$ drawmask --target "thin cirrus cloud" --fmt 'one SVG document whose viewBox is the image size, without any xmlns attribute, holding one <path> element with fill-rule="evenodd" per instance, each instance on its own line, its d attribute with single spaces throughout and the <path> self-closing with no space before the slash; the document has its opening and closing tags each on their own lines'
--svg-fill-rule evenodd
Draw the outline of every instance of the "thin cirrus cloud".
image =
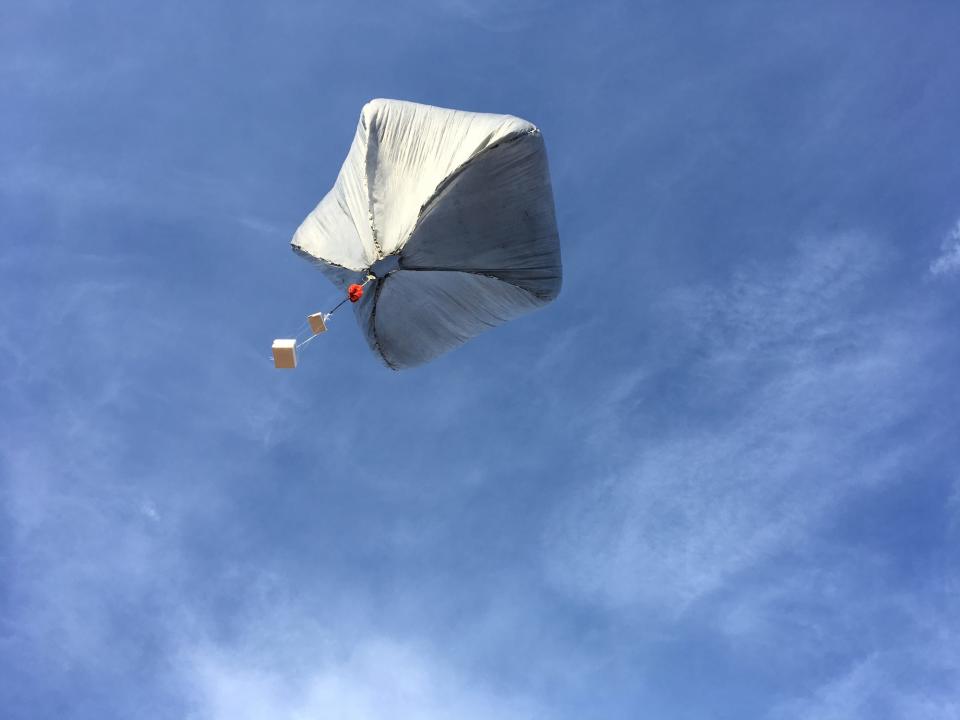
<svg viewBox="0 0 960 720">
<path fill-rule="evenodd" d="M 850 666 L 848 670 L 817 687 L 809 696 L 781 702 L 767 716 L 769 720 L 842 720 L 853 717 L 899 717 L 920 720 L 948 720 L 960 714 L 960 704 L 953 689 L 960 674 L 960 659 L 953 646 L 957 639 L 955 632 L 951 630 L 947 635 L 922 645 L 873 653 Z M 922 676 L 938 680 L 917 682 Z"/>
<path fill-rule="evenodd" d="M 514 698 L 485 687 L 446 664 L 442 657 L 412 643 L 386 638 L 367 638 L 351 643 L 350 648 L 331 649 L 324 637 L 299 634 L 298 641 L 315 645 L 309 661 L 290 662 L 283 657 L 289 654 L 290 637 L 283 638 L 283 646 L 268 643 L 232 650 L 200 646 L 185 649 L 182 659 L 185 683 L 196 716 L 213 720 L 258 720 L 265 717 L 288 718 L 336 717 L 345 720 L 375 720 L 391 718 L 421 718 L 428 720 L 455 717 L 471 720 L 494 717 L 512 719 L 546 717 L 541 707 L 526 698 Z M 310 624 L 300 618 L 301 626 Z"/>
<path fill-rule="evenodd" d="M 679 321 L 702 342 L 703 357 L 690 370 L 700 405 L 725 409 L 722 415 L 706 422 L 693 419 L 681 431 L 636 443 L 626 466 L 574 493 L 552 522 L 545 541 L 546 568 L 560 588 L 612 607 L 644 605 L 680 611 L 720 590 L 741 573 L 802 542 L 853 493 L 895 479 L 924 449 L 924 442 L 887 444 L 881 438 L 894 427 L 917 416 L 932 383 L 920 371 L 935 356 L 936 340 L 907 313 L 891 314 L 861 310 L 871 275 L 884 263 L 884 247 L 863 236 L 849 235 L 801 244 L 793 258 L 781 266 L 753 268 L 722 289 L 705 288 L 679 294 L 673 299 Z M 620 437 L 618 452 L 629 455 L 630 440 Z"/>
<path fill-rule="evenodd" d="M 960 273 L 960 220 L 944 240 L 941 246 L 941 254 L 930 264 L 930 272 L 934 275 L 949 275 Z"/>
<path fill-rule="evenodd" d="M 943 305 L 912 293 L 906 302 L 884 283 L 898 256 L 889 246 L 861 232 L 801 242 L 788 259 L 742 267 L 728 283 L 678 290 L 664 302 L 665 313 L 678 327 L 676 356 L 693 358 L 680 380 L 653 365 L 624 376 L 594 411 L 594 453 L 625 459 L 617 470 L 573 485 L 546 524 L 542 548 L 544 578 L 562 593 L 650 637 L 667 638 L 697 627 L 728 649 L 724 662 L 746 665 L 759 686 L 771 678 L 791 677 L 790 690 L 773 692 L 762 717 L 779 720 L 888 716 L 946 720 L 956 715 L 960 657 L 955 649 L 960 620 L 952 607 L 960 578 L 943 544 L 955 541 L 956 504 L 944 506 L 917 480 L 956 427 L 946 383 L 957 349 L 936 329 Z M 674 393 L 680 423 L 634 440 L 624 419 L 655 397 L 658 383 L 682 383 Z M 948 475 L 941 480 L 956 494 L 960 484 Z"/>
</svg>

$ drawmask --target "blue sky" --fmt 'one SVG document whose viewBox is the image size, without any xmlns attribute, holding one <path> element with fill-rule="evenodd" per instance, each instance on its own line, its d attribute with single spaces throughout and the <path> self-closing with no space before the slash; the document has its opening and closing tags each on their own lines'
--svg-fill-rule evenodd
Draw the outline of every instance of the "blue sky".
<svg viewBox="0 0 960 720">
<path fill-rule="evenodd" d="M 960 92 L 959 6 L 946 2 L 642 2 L 553 4 L 538 0 L 404 0 L 380 3 L 83 3 L 43 0 L 0 8 L 0 573 L 0 714 L 7 718 L 371 719 L 599 718 L 811 720 L 960 717 L 960 346 Z M 292 232 L 334 181 L 363 103 L 377 96 L 522 116 L 541 126 L 550 156 L 564 259 L 564 290 L 555 304 L 487 334 L 424 368 L 393 374 L 377 364 L 348 315 L 308 348 L 296 373 L 275 371 L 268 345 L 335 298 L 332 285 L 287 247 Z"/>
</svg>

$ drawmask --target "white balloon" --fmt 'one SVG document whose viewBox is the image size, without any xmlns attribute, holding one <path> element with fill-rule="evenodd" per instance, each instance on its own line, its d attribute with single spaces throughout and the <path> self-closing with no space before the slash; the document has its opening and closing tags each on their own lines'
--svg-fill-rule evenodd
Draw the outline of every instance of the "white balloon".
<svg viewBox="0 0 960 720">
<path fill-rule="evenodd" d="M 389 368 L 400 369 L 420 365 L 464 343 L 481 332 L 550 302 L 559 294 L 562 276 L 559 242 L 548 166 L 542 136 L 533 124 L 512 116 L 465 112 L 382 98 L 364 106 L 350 151 L 333 188 L 303 222 L 291 242 L 296 251 L 312 259 L 342 288 L 375 275 L 353 309 L 372 349 Z"/>
</svg>

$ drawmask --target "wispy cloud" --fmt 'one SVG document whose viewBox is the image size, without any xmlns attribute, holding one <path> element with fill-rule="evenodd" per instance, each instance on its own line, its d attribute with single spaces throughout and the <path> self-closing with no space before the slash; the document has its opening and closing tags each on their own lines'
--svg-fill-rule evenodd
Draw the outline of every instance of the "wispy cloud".
<svg viewBox="0 0 960 720">
<path fill-rule="evenodd" d="M 51 667 L 99 668 L 106 673 L 126 666 L 128 652 L 164 632 L 173 637 L 189 605 L 177 590 L 189 572 L 181 550 L 187 528 L 197 521 L 215 526 L 217 510 L 230 498 L 223 486 L 256 469 L 249 459 L 213 456 L 210 441 L 268 447 L 273 429 L 284 422 L 283 408 L 296 407 L 298 400 L 280 388 L 268 390 L 241 377 L 260 369 L 244 345 L 223 331 L 191 324 L 162 311 L 168 305 L 165 289 L 140 274 L 131 259 L 73 255 L 53 248 L 44 255 L 58 279 L 45 284 L 44 292 L 20 297 L 30 302 L 4 303 L 0 318 L 18 352 L 1 376 L 6 411 L 0 436 L 0 517 L 3 521 L 4 619 L 9 625 L 3 641 L 36 664 L 38 676 Z M 190 361 L 181 349 L 204 346 L 212 338 L 239 359 L 230 371 Z M 21 265 L 4 268 L 6 278 L 29 283 L 31 275 Z M 129 630 L 124 617 L 147 612 L 154 621 Z M 167 382 L 162 371 L 172 363 L 182 363 L 180 382 Z M 192 372 L 204 391 L 190 394 L 180 384 Z M 171 412 L 178 422 L 156 423 L 155 417 Z M 80 274 L 56 273 L 61 264 Z M 264 351 L 261 366 L 269 367 Z"/>
<path fill-rule="evenodd" d="M 930 272 L 934 275 L 946 275 L 960 272 L 960 222 L 959 220 L 953 229 L 944 240 L 941 246 L 941 254 L 930 264 Z"/>
<path fill-rule="evenodd" d="M 960 715 L 960 695 L 956 690 L 960 677 L 960 654 L 956 650 L 958 640 L 956 618 L 945 618 L 925 606 L 923 621 L 911 627 L 917 636 L 900 646 L 877 651 L 857 660 L 839 674 L 826 680 L 805 697 L 790 699 L 773 708 L 768 716 L 772 720 L 845 720 L 849 718 L 884 717 L 907 718 L 911 720 L 952 720 Z"/>
<path fill-rule="evenodd" d="M 547 10 L 548 5 L 542 0 L 522 0 L 522 2 L 510 2 L 506 0 L 481 0 L 477 2 L 468 0 L 431 0 L 430 5 L 436 5 L 440 10 L 459 17 L 487 31 L 494 32 L 515 32 L 528 27 Z"/>
<path fill-rule="evenodd" d="M 193 702 L 194 717 L 205 720 L 260 720 L 267 717 L 282 720 L 309 718 L 429 720 L 454 717 L 479 720 L 493 717 L 510 719 L 546 717 L 542 710 L 526 699 L 506 697 L 469 679 L 448 664 L 444 657 L 416 644 L 388 638 L 367 638 L 347 647 L 332 646 L 329 637 L 309 635 L 300 632 L 295 641 L 302 650 L 311 649 L 303 659 L 291 660 L 290 637 L 283 638 L 284 646 L 261 644 L 233 649 L 200 646 L 185 650 L 183 668 Z M 298 627 L 310 626 L 301 619 Z"/>
<path fill-rule="evenodd" d="M 570 497 L 544 539 L 548 572 L 562 589 L 613 607 L 647 606 L 675 612 L 719 590 L 743 572 L 801 542 L 854 491 L 892 480 L 923 448 L 923 441 L 884 444 L 884 434 L 919 411 L 926 387 L 922 370 L 936 343 L 910 316 L 861 311 L 870 276 L 884 261 L 884 248 L 863 236 L 850 235 L 801 244 L 794 259 L 784 266 L 757 266 L 740 274 L 727 289 L 701 288 L 671 298 L 693 339 L 687 341 L 695 359 L 685 382 L 690 392 L 679 394 L 677 412 L 687 421 L 635 442 L 620 435 L 609 453 L 628 458 L 621 469 L 604 477 L 584 479 L 583 488 Z M 620 393 L 642 392 L 668 375 L 634 376 Z"/>
</svg>

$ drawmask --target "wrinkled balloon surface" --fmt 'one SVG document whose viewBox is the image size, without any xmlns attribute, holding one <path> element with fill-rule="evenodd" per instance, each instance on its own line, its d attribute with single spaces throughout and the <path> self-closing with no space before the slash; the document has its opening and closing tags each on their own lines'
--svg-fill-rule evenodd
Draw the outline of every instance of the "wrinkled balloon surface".
<svg viewBox="0 0 960 720">
<path fill-rule="evenodd" d="M 548 303 L 559 294 L 562 275 L 559 241 L 545 148 L 538 128 L 514 116 L 464 112 L 393 100 L 373 100 L 363 108 L 353 143 L 333 188 L 303 222 L 291 242 L 295 250 L 317 262 L 331 280 L 344 289 L 375 275 L 353 307 L 372 350 L 392 369 L 408 368 L 430 361 L 484 331 Z"/>
</svg>

